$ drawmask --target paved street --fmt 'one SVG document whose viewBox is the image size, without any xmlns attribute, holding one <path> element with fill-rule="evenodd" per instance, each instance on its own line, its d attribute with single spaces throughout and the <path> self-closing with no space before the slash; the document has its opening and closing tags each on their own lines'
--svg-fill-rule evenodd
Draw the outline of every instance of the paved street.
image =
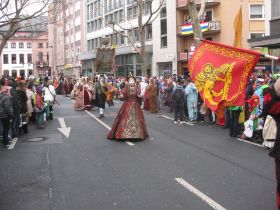
<svg viewBox="0 0 280 210">
<path fill-rule="evenodd" d="M 111 126 L 121 104 L 117 104 L 112 108 L 106 107 L 105 118 L 100 122 L 95 118 L 99 115 L 96 107 L 89 112 L 83 111 L 73 111 L 73 103 L 71 99 L 60 96 L 58 99 L 62 106 L 55 106 L 55 119 L 49 122 L 45 130 L 38 130 L 31 126 L 29 134 L 21 137 L 13 149 L 0 149 L 0 170 L 0 210 L 108 210 L 112 209 L 125 210 L 169 210 L 182 209 L 187 210 L 220 209 L 245 210 L 266 210 L 275 209 L 275 188 L 274 167 L 273 160 L 267 155 L 268 150 L 264 148 L 238 141 L 229 137 L 228 131 L 213 125 L 204 124 L 188 125 L 190 124 L 176 125 L 169 119 L 171 115 L 163 111 L 157 114 L 144 113 L 150 138 L 139 142 L 120 142 L 107 140 L 108 127 Z M 68 138 L 64 135 L 57 128 L 72 127 Z"/>
</svg>

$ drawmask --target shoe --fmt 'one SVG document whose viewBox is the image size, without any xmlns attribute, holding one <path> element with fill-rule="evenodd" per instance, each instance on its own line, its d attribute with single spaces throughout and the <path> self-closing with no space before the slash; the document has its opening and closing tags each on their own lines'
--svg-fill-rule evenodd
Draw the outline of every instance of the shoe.
<svg viewBox="0 0 280 210">
<path fill-rule="evenodd" d="M 226 126 L 223 126 L 222 129 L 228 129 L 230 127 Z"/>
<path fill-rule="evenodd" d="M 181 126 L 183 123 L 182 121 L 179 122 Z"/>
<path fill-rule="evenodd" d="M 98 116 L 99 119 L 104 118 L 104 114 L 100 114 L 99 118 Z"/>
<path fill-rule="evenodd" d="M 174 121 L 174 124 L 177 124 L 177 121 Z"/>
</svg>

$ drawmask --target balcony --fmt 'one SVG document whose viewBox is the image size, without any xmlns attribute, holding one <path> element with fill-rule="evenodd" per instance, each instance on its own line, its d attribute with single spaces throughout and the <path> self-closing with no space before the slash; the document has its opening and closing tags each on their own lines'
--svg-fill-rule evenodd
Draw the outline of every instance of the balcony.
<svg viewBox="0 0 280 210">
<path fill-rule="evenodd" d="M 201 25 L 201 29 L 203 33 L 204 34 L 208 35 L 209 34 L 219 33 L 221 30 L 221 22 L 219 21 L 211 21 L 207 22 L 202 22 Z M 177 27 L 177 35 L 180 36 L 193 36 L 193 31 L 192 24 L 184 24 L 186 25 L 181 25 Z"/>
<path fill-rule="evenodd" d="M 188 0 L 177 0 L 177 9 L 182 10 L 186 10 L 186 5 Z M 220 0 L 206 0 L 206 7 L 211 6 L 212 6 L 216 5 L 220 3 Z M 200 5 L 200 0 L 196 0 L 198 8 Z"/>
<path fill-rule="evenodd" d="M 49 66 L 49 61 L 47 60 L 43 60 L 45 61 L 36 61 L 36 66 L 45 67 L 45 66 Z"/>
</svg>

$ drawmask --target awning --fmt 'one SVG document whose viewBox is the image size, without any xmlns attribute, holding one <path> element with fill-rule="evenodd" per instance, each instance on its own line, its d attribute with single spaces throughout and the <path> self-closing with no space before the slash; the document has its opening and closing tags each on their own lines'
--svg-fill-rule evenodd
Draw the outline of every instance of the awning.
<svg viewBox="0 0 280 210">
<path fill-rule="evenodd" d="M 248 39 L 249 46 L 252 47 L 263 47 L 276 48 L 280 48 L 280 34 L 276 34 L 276 35 L 267 36 L 259 38 L 252 39 Z"/>
</svg>

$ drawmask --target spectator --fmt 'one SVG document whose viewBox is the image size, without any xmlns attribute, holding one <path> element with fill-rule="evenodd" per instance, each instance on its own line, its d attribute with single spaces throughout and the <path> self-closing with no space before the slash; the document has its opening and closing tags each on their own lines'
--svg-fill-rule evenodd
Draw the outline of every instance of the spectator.
<svg viewBox="0 0 280 210">
<path fill-rule="evenodd" d="M 178 121 L 178 114 L 180 119 L 179 123 L 182 124 L 183 122 L 183 117 L 184 103 L 185 93 L 183 88 L 183 84 L 181 80 L 179 80 L 177 85 L 175 89 L 173 91 L 172 96 L 174 104 L 174 123 L 176 124 Z"/>
<path fill-rule="evenodd" d="M 9 140 L 8 136 L 10 125 L 10 119 L 12 118 L 13 114 L 13 108 L 11 98 L 12 97 L 8 96 L 8 87 L 6 86 L 2 86 L 0 94 L 0 118 L 3 128 L 2 127 L 3 143 L 4 147 L 8 147 L 10 143 Z"/>
</svg>

